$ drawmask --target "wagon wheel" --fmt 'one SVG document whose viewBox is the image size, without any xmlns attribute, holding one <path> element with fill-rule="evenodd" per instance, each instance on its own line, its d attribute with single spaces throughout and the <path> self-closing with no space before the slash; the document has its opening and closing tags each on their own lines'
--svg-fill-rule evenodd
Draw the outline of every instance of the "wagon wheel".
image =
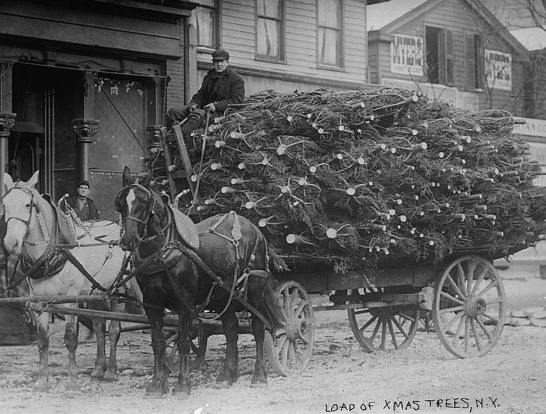
<svg viewBox="0 0 546 414">
<path fill-rule="evenodd" d="M 445 269 L 435 287 L 433 311 L 433 319 L 439 338 L 448 351 L 461 358 L 478 355 L 482 356 L 489 352 L 500 337 L 505 321 L 505 293 L 500 276 L 490 261 L 478 256 L 465 256 L 457 259 Z"/>
<path fill-rule="evenodd" d="M 350 325 L 355 338 L 366 352 L 387 351 L 392 351 L 406 348 L 412 341 L 417 331 L 420 318 L 420 312 L 418 308 L 407 306 L 387 306 L 385 307 L 370 307 L 362 309 L 348 309 L 348 316 Z M 379 299 L 385 288 L 377 288 L 375 289 L 368 289 L 366 293 Z"/>
<path fill-rule="evenodd" d="M 275 292 L 275 296 L 285 320 L 285 324 L 280 328 L 276 330 L 273 338 L 274 350 L 274 360 L 269 362 L 272 364 L 279 363 L 283 372 L 289 374 L 294 374 L 302 371 L 308 363 L 313 352 L 315 323 L 314 314 L 311 301 L 306 291 L 300 283 L 293 281 L 285 281 L 278 286 Z"/>
<path fill-rule="evenodd" d="M 206 352 L 208 339 L 209 334 L 206 327 L 202 324 L 199 324 L 199 326 L 192 329 L 191 352 L 190 369 L 198 369 L 204 360 Z M 176 331 L 170 331 L 166 338 L 166 363 L 172 375 L 178 375 L 179 371 L 179 357 L 177 345 L 178 332 Z"/>
</svg>

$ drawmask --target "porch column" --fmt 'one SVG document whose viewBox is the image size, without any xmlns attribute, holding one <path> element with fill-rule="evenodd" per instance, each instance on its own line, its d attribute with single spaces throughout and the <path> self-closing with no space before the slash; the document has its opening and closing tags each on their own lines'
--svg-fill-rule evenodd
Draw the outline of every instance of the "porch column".
<svg viewBox="0 0 546 414">
<path fill-rule="evenodd" d="M 91 119 L 74 119 L 72 122 L 72 128 L 77 136 L 80 150 L 80 180 L 89 180 L 89 146 L 93 141 L 98 128 L 98 121 Z"/>
<path fill-rule="evenodd" d="M 16 114 L 12 113 L 0 113 L 0 184 L 0 198 L 4 193 L 4 181 L 5 167 L 8 161 L 8 140 L 10 135 L 10 131 L 13 127 L 15 123 Z"/>
</svg>

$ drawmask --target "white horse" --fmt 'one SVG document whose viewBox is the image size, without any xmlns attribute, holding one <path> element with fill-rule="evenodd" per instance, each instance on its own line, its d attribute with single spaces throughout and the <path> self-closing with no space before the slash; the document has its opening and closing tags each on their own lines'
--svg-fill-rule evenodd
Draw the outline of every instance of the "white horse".
<svg viewBox="0 0 546 414">
<path fill-rule="evenodd" d="M 26 182 L 6 183 L 7 191 L 3 198 L 6 227 L 4 245 L 7 252 L 20 258 L 20 264 L 25 268 L 31 296 L 64 296 L 101 294 L 103 289 L 110 289 L 120 274 L 125 253 L 113 243 L 108 243 L 119 239 L 119 225 L 109 221 L 85 222 L 86 229 L 79 229 L 75 235 L 76 226 L 47 199 L 41 196 L 35 188 L 38 181 L 38 171 Z M 105 319 L 95 319 L 93 323 L 97 341 L 97 353 L 91 378 L 113 380 L 117 377 L 116 349 L 120 333 L 120 322 L 113 319 L 109 326 L 110 354 L 107 361 L 105 351 Z M 49 326 L 49 312 L 42 312 L 44 303 L 38 303 L 35 307 L 39 356 L 39 376 L 34 388 L 39 391 L 47 391 L 49 372 L 48 366 Z M 64 340 L 69 356 L 68 366 L 69 384 L 77 388 L 77 371 L 75 361 L 75 352 L 78 344 L 77 317 L 67 315 Z M 124 293 L 140 291 L 133 280 L 119 289 Z M 111 300 L 111 311 L 123 310 L 123 304 Z M 91 302 L 86 306 L 104 310 L 106 305 L 100 302 Z M 72 307 L 79 307 L 75 302 L 57 306 Z"/>
</svg>

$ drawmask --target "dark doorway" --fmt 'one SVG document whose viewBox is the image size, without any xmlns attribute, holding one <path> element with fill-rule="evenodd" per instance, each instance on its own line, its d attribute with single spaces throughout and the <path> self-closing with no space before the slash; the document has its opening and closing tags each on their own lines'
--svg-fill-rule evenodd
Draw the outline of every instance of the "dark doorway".
<svg viewBox="0 0 546 414">
<path fill-rule="evenodd" d="M 427 74 L 427 78 L 428 82 L 433 83 L 441 83 L 440 74 L 440 61 L 441 52 L 440 48 L 441 42 L 440 43 L 441 35 L 441 29 L 427 26 L 426 29 L 426 44 Z"/>
<path fill-rule="evenodd" d="M 13 76 L 13 110 L 17 114 L 16 122 L 9 140 L 9 171 L 16 179 L 27 180 L 36 170 L 40 170 L 39 191 L 51 194 L 56 200 L 65 193 L 72 190 L 78 177 L 78 150 L 77 141 L 72 129 L 71 121 L 83 112 L 83 76 L 80 71 L 32 64 L 15 64 Z"/>
</svg>

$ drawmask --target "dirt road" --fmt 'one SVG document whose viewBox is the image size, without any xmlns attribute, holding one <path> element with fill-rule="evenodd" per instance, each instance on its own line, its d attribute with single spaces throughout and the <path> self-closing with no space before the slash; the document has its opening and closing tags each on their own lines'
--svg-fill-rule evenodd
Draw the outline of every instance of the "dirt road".
<svg viewBox="0 0 546 414">
<path fill-rule="evenodd" d="M 205 362 L 201 370 L 193 373 L 194 391 L 188 399 L 178 400 L 170 396 L 159 399 L 144 399 L 145 384 L 151 377 L 153 362 L 148 334 L 140 332 L 124 333 L 120 342 L 119 359 L 120 376 L 114 384 L 91 382 L 89 376 L 93 362 L 95 344 L 84 340 L 78 349 L 78 364 L 81 370 L 78 381 L 81 392 L 68 391 L 65 371 L 66 354 L 62 341 L 62 324 L 54 323 L 50 358 L 52 391 L 48 394 L 33 394 L 31 387 L 37 371 L 37 352 L 35 346 L 0 347 L 0 413 L 71 413 L 178 413 L 215 413 L 314 413 L 396 413 L 415 412 L 448 414 L 453 413 L 546 414 L 546 328 L 532 327 L 506 327 L 496 347 L 485 358 L 458 360 L 445 350 L 434 333 L 419 332 L 408 349 L 386 354 L 369 354 L 362 351 L 352 336 L 345 311 L 317 312 L 317 337 L 314 354 L 309 366 L 302 375 L 288 378 L 271 378 L 267 387 L 249 388 L 253 365 L 253 343 L 249 335 L 241 336 L 240 369 L 241 376 L 237 384 L 229 390 L 218 390 L 213 387 L 215 374 L 219 369 L 223 352 L 223 337 L 215 336 L 210 338 Z M 520 309 L 537 304 L 546 294 L 546 280 L 509 278 L 505 283 L 511 309 Z"/>
</svg>

